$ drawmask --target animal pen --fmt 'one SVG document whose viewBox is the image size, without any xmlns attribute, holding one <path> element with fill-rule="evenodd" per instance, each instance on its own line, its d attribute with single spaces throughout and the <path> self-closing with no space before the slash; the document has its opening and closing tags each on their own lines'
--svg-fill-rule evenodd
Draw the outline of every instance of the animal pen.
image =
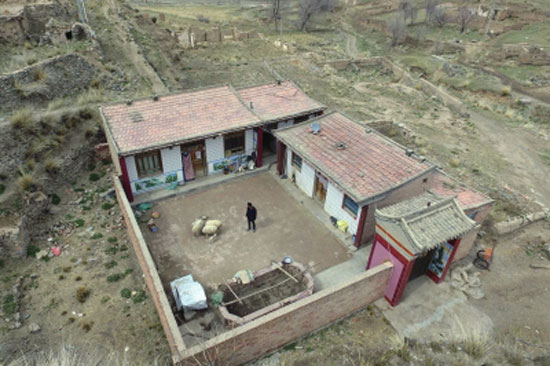
<svg viewBox="0 0 550 366">
<path fill-rule="evenodd" d="M 279 264 L 273 261 L 270 267 L 254 272 L 251 282 L 234 279 L 227 281 L 223 293 L 223 301 L 219 310 L 226 324 L 234 326 L 244 324 L 248 322 L 312 294 L 314 287 L 313 278 L 303 265 L 299 263 Z"/>
</svg>

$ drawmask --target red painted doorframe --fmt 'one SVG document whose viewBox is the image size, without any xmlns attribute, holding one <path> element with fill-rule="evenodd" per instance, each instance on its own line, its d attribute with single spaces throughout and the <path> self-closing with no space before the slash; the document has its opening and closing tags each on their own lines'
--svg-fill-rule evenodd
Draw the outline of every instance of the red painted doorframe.
<svg viewBox="0 0 550 366">
<path fill-rule="evenodd" d="M 277 141 L 277 170 L 279 175 L 285 174 L 284 173 L 284 158 L 286 149 L 286 145 L 284 145 L 281 141 Z"/>
<path fill-rule="evenodd" d="M 368 205 L 363 207 L 362 206 L 360 215 L 357 229 L 355 239 L 354 245 L 357 249 L 358 248 L 360 247 L 362 235 L 364 230 L 364 226 L 366 219 L 368 211 Z"/>
<path fill-rule="evenodd" d="M 121 169 L 121 175 L 120 179 L 125 192 L 129 202 L 133 202 L 134 199 L 133 196 L 129 179 L 127 168 L 124 157 L 120 157 L 119 160 L 120 165 Z"/>
<path fill-rule="evenodd" d="M 373 266 L 372 260 L 376 244 L 383 247 L 393 256 L 400 262 L 402 263 L 404 267 L 399 277 L 397 287 L 394 293 L 392 298 L 388 298 L 385 294 L 386 301 L 393 307 L 397 305 L 400 301 L 405 289 L 412 269 L 414 264 L 414 259 L 411 261 L 408 260 L 391 245 L 378 233 L 376 233 L 374 239 L 373 243 L 373 247 L 371 251 L 367 265 L 367 270 Z M 380 263 L 376 263 L 373 265 L 377 265 Z"/>
<path fill-rule="evenodd" d="M 259 169 L 262 165 L 263 161 L 263 135 L 264 131 L 263 127 L 257 127 L 255 129 L 257 133 L 257 148 L 256 155 L 257 153 L 256 161 L 256 165 Z"/>
</svg>

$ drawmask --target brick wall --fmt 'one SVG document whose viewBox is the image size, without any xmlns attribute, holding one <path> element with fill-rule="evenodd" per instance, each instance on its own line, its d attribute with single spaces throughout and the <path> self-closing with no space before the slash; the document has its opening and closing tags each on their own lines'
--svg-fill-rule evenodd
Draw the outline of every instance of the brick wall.
<svg viewBox="0 0 550 366">
<path fill-rule="evenodd" d="M 222 136 L 216 136 L 218 137 L 205 139 L 206 157 L 208 165 L 208 173 L 210 174 L 214 172 L 213 166 L 213 162 L 225 158 L 224 151 L 224 144 Z"/>
<path fill-rule="evenodd" d="M 182 352 L 180 361 L 176 365 L 187 366 L 204 364 L 207 359 L 221 365 L 239 365 L 258 358 L 267 353 L 334 322 L 348 316 L 384 295 L 388 281 L 392 271 L 392 263 L 384 263 L 351 278 L 343 284 L 325 289 L 306 298 L 223 334 Z"/>
<path fill-rule="evenodd" d="M 457 250 L 454 257 L 454 261 L 460 260 L 469 254 L 473 246 L 478 233 L 480 229 L 474 230 L 468 234 L 463 237 Z M 478 224 L 482 224 L 489 212 L 492 207 L 492 203 L 491 203 L 479 208 L 467 210 L 464 211 L 468 215 L 472 213 L 477 211 L 477 213 L 474 218 L 474 219 Z"/>
<path fill-rule="evenodd" d="M 114 186 L 119 206 L 127 227 L 128 234 L 141 268 L 143 272 L 144 278 L 156 308 L 164 331 L 173 356 L 174 362 L 179 358 L 179 354 L 185 350 L 185 346 L 169 304 L 156 268 L 150 253 L 136 221 L 131 208 L 118 177 L 112 176 Z"/>
<path fill-rule="evenodd" d="M 357 232 L 357 228 L 360 214 L 360 207 L 357 213 L 356 217 L 354 217 L 342 208 L 344 197 L 344 193 L 338 189 L 335 185 L 329 182 L 324 208 L 327 213 L 332 216 L 336 217 L 337 219 L 346 221 L 349 225 L 348 230 L 349 233 L 354 234 Z"/>
<path fill-rule="evenodd" d="M 428 190 L 431 184 L 431 180 L 433 175 L 433 171 L 430 171 L 420 176 L 401 187 L 391 192 L 385 197 L 379 201 L 373 203 L 368 206 L 367 217 L 365 221 L 361 244 L 369 241 L 374 237 L 375 227 L 375 222 L 374 213 L 377 208 L 382 208 L 408 199 L 421 194 Z"/>
<path fill-rule="evenodd" d="M 289 149 L 287 153 L 287 174 L 290 179 L 294 173 L 295 177 L 295 181 L 297 185 L 307 196 L 311 198 L 313 197 L 315 178 L 315 173 L 314 169 L 303 160 L 301 170 L 299 170 L 294 166 L 292 164 L 292 151 Z"/>
<path fill-rule="evenodd" d="M 181 150 L 180 146 L 175 146 L 175 147 L 163 149 L 161 151 L 161 155 L 163 170 L 164 174 L 171 173 L 177 171 L 177 175 L 178 181 L 183 181 L 183 168 L 182 161 Z"/>
</svg>

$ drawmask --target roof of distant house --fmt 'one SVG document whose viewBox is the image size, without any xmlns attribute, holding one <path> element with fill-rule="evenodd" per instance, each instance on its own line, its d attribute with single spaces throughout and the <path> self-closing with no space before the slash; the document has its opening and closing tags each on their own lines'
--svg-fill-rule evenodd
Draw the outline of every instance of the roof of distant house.
<svg viewBox="0 0 550 366">
<path fill-rule="evenodd" d="M 167 146 L 227 131 L 241 129 L 248 126 L 261 123 L 261 119 L 246 107 L 234 89 L 230 86 L 222 86 L 200 90 L 138 100 L 128 103 L 121 103 L 102 107 L 101 109 L 111 134 L 120 154 L 128 154 L 159 147 Z"/>
<path fill-rule="evenodd" d="M 492 199 L 473 189 L 468 187 L 448 176 L 444 173 L 438 170 L 433 176 L 430 190 L 439 195 L 444 197 L 455 196 L 462 209 L 466 210 L 476 208 L 487 204 L 493 202 Z"/>
<path fill-rule="evenodd" d="M 462 236 L 475 228 L 477 224 L 472 219 L 468 218 L 454 197 L 449 197 L 445 198 L 437 195 L 431 192 L 426 193 L 384 208 L 376 210 L 375 215 L 378 222 L 389 221 L 399 226 L 407 238 L 410 245 L 415 253 L 430 250 L 450 240 L 458 238 Z"/>
<path fill-rule="evenodd" d="M 324 105 L 310 98 L 293 83 L 289 81 L 284 81 L 279 83 L 267 84 L 252 87 L 242 88 L 237 91 L 248 107 L 252 106 L 253 110 L 264 120 L 273 120 L 286 119 L 290 117 L 304 114 L 311 113 L 325 109 Z"/>
<path fill-rule="evenodd" d="M 407 155 L 406 149 L 391 140 L 371 129 L 355 122 L 340 113 L 331 113 L 311 121 L 274 131 L 276 136 L 338 186 L 347 194 L 358 203 L 364 203 L 380 196 L 435 168 L 432 164 Z M 320 132 L 316 134 L 312 133 L 311 123 L 317 123 L 320 127 Z"/>
</svg>

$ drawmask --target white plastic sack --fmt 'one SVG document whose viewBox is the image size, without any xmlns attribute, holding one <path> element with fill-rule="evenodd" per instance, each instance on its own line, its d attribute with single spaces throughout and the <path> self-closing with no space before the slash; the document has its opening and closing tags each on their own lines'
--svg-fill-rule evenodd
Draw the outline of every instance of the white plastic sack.
<svg viewBox="0 0 550 366">
<path fill-rule="evenodd" d="M 193 280 L 192 275 L 187 275 L 171 282 L 170 284 L 175 301 L 177 310 L 197 310 L 207 309 L 208 307 L 206 295 L 204 290 L 201 284 Z"/>
</svg>

